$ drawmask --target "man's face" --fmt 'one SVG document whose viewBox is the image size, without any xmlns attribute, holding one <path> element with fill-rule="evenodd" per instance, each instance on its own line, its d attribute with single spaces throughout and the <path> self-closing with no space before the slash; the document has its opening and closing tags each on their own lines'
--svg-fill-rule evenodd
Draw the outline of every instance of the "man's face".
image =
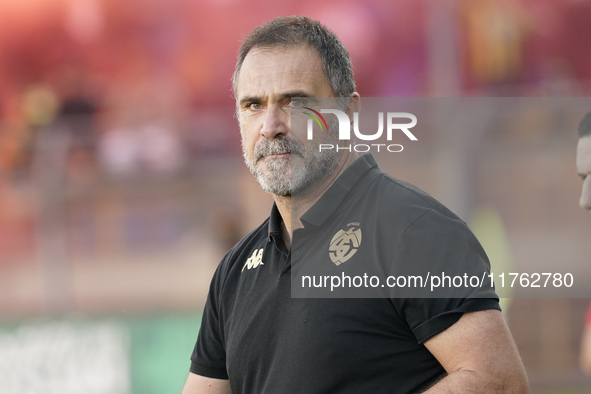
<svg viewBox="0 0 591 394">
<path fill-rule="evenodd" d="M 591 136 L 586 136 L 579 139 L 577 147 L 577 170 L 583 181 L 581 197 L 580 198 L 580 206 L 585 209 L 591 211 Z"/>
<path fill-rule="evenodd" d="M 294 138 L 291 132 L 291 119 L 292 97 L 333 97 L 333 92 L 325 77 L 319 55 L 313 48 L 306 46 L 297 46 L 284 49 L 276 47 L 254 49 L 249 52 L 244 61 L 239 74 L 236 92 L 238 115 L 241 130 L 243 154 L 246 164 L 264 190 L 275 195 L 290 196 L 303 190 L 334 171 L 340 159 L 340 153 L 328 154 L 324 152 L 320 156 L 311 145 Z M 325 138 L 338 138 L 333 131 L 332 136 L 327 134 Z"/>
</svg>

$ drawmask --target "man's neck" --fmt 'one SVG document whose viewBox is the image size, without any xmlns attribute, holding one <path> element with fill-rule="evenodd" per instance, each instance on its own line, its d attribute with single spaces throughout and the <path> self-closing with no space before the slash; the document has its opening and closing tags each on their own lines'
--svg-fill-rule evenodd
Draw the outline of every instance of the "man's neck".
<svg viewBox="0 0 591 394">
<path fill-rule="evenodd" d="M 287 248 L 290 250 L 293 231 L 302 227 L 301 218 L 320 198 L 330 187 L 343 172 L 356 160 L 358 156 L 354 154 L 348 154 L 343 156 L 341 161 L 333 173 L 309 188 L 305 192 L 301 193 L 294 199 L 290 196 L 283 196 L 273 195 L 274 200 L 277 207 L 282 218 L 282 237 Z"/>
</svg>

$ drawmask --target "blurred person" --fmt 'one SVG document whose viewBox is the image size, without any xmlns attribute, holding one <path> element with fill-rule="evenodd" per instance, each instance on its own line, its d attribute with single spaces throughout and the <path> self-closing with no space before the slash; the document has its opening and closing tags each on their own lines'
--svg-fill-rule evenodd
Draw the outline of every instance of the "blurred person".
<svg viewBox="0 0 591 394">
<path fill-rule="evenodd" d="M 140 129 L 142 142 L 140 153 L 141 159 L 148 169 L 156 173 L 172 173 L 178 170 L 183 166 L 185 159 L 184 151 L 182 143 L 178 135 L 166 121 L 162 120 L 152 120 Z"/>
<path fill-rule="evenodd" d="M 374 216 L 397 217 L 394 223 L 374 220 L 375 226 L 387 226 L 388 243 L 399 245 L 392 260 L 407 264 L 412 259 L 439 260 L 456 265 L 467 263 L 490 269 L 484 252 L 465 224 L 439 203 L 418 188 L 389 177 L 380 171 L 371 154 L 360 155 L 345 150 L 320 157 L 310 145 L 292 135 L 290 110 L 302 105 L 302 97 L 345 97 L 349 114 L 355 109 L 357 97 L 349 55 L 337 37 L 317 21 L 304 17 L 280 17 L 254 30 L 241 46 L 234 76 L 234 87 L 245 162 L 263 189 L 273 195 L 274 203 L 269 218 L 238 243 L 222 260 L 212 281 L 183 394 L 219 393 L 248 394 L 307 393 L 409 393 L 427 389 L 429 393 L 526 393 L 529 389 L 524 369 L 510 333 L 501 315 L 497 298 L 291 298 L 291 255 L 297 256 L 301 250 L 292 251 L 291 245 L 306 236 L 323 238 L 337 230 L 337 217 L 346 216 L 345 220 L 362 217 L 362 209 L 371 209 Z M 323 139 L 336 142 L 337 133 L 329 128 Z M 373 245 L 385 251 L 391 245 Z M 370 250 L 366 248 L 364 252 L 358 251 L 357 259 Z M 370 187 L 381 192 L 368 194 Z M 379 204 L 384 211 L 374 212 Z"/>
<path fill-rule="evenodd" d="M 163 120 L 149 120 L 146 124 L 139 126 L 129 125 L 125 126 L 121 125 L 107 130 L 100 137 L 98 143 L 98 151 L 102 167 L 113 176 L 131 177 L 143 169 L 150 173 L 170 175 L 180 170 L 185 163 L 185 151 L 178 134 Z"/>
<path fill-rule="evenodd" d="M 588 112 L 581 121 L 578 127 L 578 137 L 577 152 L 576 159 L 577 171 L 583 182 L 581 194 L 579 202 L 581 208 L 591 212 L 591 112 Z M 591 374 L 591 304 L 585 317 L 585 324 L 581 346 L 580 361 L 581 368 L 586 374 Z"/>
<path fill-rule="evenodd" d="M 27 199 L 23 197 L 18 189 L 11 182 L 8 175 L 0 171 L 0 266 L 25 258 L 29 258 L 33 254 L 34 234 L 33 208 Z"/>
<path fill-rule="evenodd" d="M 591 112 L 588 112 L 580 123 L 578 129 L 578 134 L 579 138 L 577 146 L 577 153 L 576 162 L 578 174 L 583 181 L 582 190 L 579 202 L 581 208 L 591 212 Z"/>
<path fill-rule="evenodd" d="M 135 174 L 138 171 L 140 162 L 140 141 L 139 132 L 134 128 L 126 126 L 117 126 L 109 129 L 102 133 L 98 140 L 98 154 L 101 165 L 105 171 L 116 176 L 128 177 Z"/>
<path fill-rule="evenodd" d="M 585 317 L 585 323 L 581 345 L 580 362 L 580 366 L 584 373 L 591 375 L 591 303 Z"/>
<path fill-rule="evenodd" d="M 66 167 L 65 169 L 67 181 L 80 184 L 90 184 L 95 181 L 97 174 L 97 168 L 95 147 L 96 133 L 96 115 L 99 108 L 97 103 L 92 99 L 82 94 L 73 92 L 63 100 L 56 118 L 56 126 L 62 129 L 64 133 L 68 133 Z"/>
</svg>

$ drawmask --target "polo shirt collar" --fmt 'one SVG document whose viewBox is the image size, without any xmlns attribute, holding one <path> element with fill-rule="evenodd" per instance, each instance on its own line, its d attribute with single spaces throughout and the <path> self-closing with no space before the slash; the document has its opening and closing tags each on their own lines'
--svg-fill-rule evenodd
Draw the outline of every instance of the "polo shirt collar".
<svg viewBox="0 0 591 394">
<path fill-rule="evenodd" d="M 371 153 L 366 153 L 355 160 L 337 179 L 313 206 L 302 216 L 301 220 L 304 225 L 309 224 L 315 226 L 320 226 L 325 220 L 329 218 L 341 203 L 346 195 L 361 178 L 364 174 L 372 168 L 378 166 Z"/>
<path fill-rule="evenodd" d="M 278 240 L 282 240 L 281 229 L 282 218 L 274 201 L 269 219 L 268 236 L 268 241 L 274 240 L 274 241 Z"/>
</svg>

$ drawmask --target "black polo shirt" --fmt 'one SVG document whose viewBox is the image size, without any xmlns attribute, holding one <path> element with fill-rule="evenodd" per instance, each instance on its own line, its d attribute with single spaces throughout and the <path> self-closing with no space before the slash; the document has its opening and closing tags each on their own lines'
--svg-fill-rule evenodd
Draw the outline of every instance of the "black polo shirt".
<svg viewBox="0 0 591 394">
<path fill-rule="evenodd" d="M 283 244 L 280 231 L 281 217 L 274 205 L 270 217 L 259 227 L 242 239 L 223 259 L 213 277 L 196 345 L 191 358 L 191 372 L 212 378 L 229 379 L 233 394 L 268 394 L 413 393 L 432 384 L 446 372 L 422 343 L 456 322 L 464 312 L 500 308 L 493 292 L 490 298 L 405 298 L 394 295 L 388 298 L 291 298 L 292 255 Z M 438 268 L 456 264 L 462 267 L 472 264 L 487 270 L 488 262 L 481 247 L 462 221 L 431 197 L 413 186 L 394 179 L 381 172 L 369 153 L 355 161 L 301 219 L 305 227 L 294 232 L 292 245 L 294 268 L 297 261 L 309 262 L 318 254 L 326 255 L 319 262 L 327 262 L 330 272 L 348 269 L 357 270 L 371 258 L 386 260 L 397 266 L 412 265 L 417 261 L 432 261 Z M 340 229 L 350 242 L 355 233 L 356 251 L 352 256 L 331 245 Z"/>
</svg>

